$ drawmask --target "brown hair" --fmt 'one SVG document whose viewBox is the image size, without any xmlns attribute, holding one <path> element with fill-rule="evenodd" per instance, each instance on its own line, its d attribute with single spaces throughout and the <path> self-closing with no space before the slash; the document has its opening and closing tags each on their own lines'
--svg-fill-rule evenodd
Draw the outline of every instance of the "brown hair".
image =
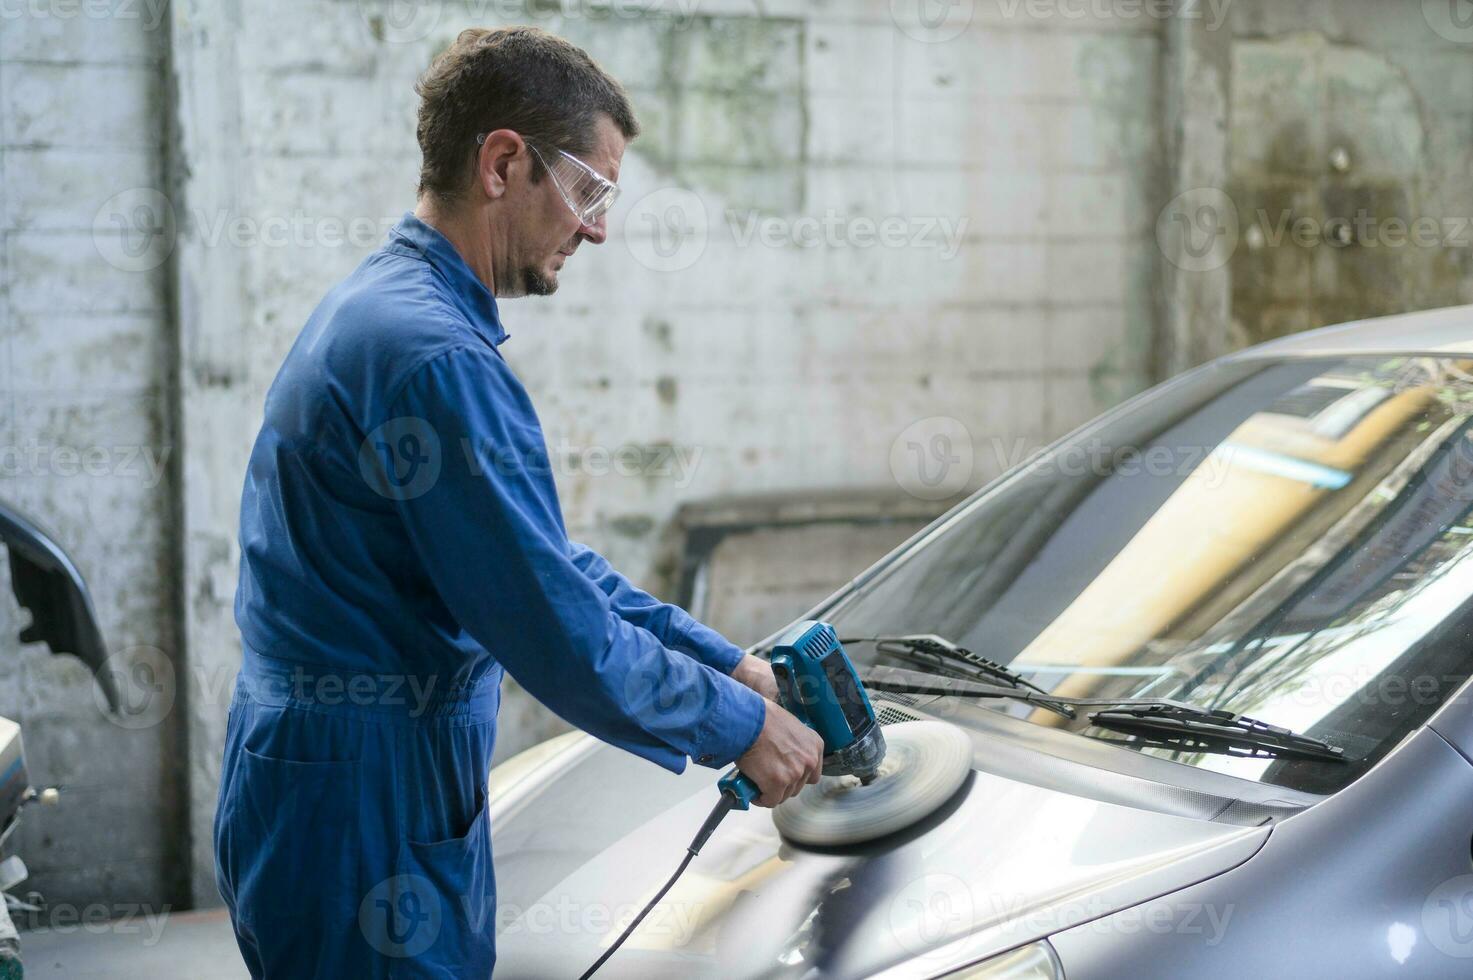
<svg viewBox="0 0 1473 980">
<path fill-rule="evenodd" d="M 475 136 L 499 129 L 512 129 L 531 142 L 577 154 L 590 150 L 597 117 L 606 113 L 629 141 L 639 134 L 638 124 L 623 88 L 578 47 L 539 28 L 523 26 L 497 30 L 467 29 L 432 62 L 415 87 L 421 99 L 416 133 L 423 157 L 418 193 L 454 201 L 469 183 L 479 148 Z M 533 156 L 534 180 L 540 179 L 541 167 Z"/>
</svg>

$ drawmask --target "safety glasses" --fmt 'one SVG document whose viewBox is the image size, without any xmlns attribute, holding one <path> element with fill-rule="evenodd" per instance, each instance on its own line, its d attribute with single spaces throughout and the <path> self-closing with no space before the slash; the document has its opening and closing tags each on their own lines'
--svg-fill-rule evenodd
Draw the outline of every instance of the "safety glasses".
<svg viewBox="0 0 1473 980">
<path fill-rule="evenodd" d="M 592 226 L 612 207 L 618 196 L 619 188 L 577 157 L 562 150 L 550 150 L 546 156 L 529 140 L 528 145 L 551 176 L 556 189 L 583 226 Z M 477 144 L 483 144 L 488 134 L 477 135 Z"/>
</svg>

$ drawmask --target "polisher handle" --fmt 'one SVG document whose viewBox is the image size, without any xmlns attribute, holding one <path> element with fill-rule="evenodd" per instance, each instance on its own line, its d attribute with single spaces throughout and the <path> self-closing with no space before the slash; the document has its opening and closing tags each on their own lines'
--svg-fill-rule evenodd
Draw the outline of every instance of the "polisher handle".
<svg viewBox="0 0 1473 980">
<path fill-rule="evenodd" d="M 735 809 L 747 810 L 755 799 L 761 795 L 761 790 L 753 780 L 738 769 L 732 768 L 718 782 L 718 788 L 723 795 L 731 799 L 731 807 Z"/>
</svg>

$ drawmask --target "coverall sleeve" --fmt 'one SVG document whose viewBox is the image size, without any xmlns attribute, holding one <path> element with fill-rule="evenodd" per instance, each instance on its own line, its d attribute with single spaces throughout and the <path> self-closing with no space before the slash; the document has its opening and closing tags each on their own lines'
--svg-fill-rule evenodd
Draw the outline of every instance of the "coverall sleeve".
<svg viewBox="0 0 1473 980">
<path fill-rule="evenodd" d="M 765 718 L 765 701 L 753 691 L 694 658 L 668 649 L 654 633 L 619 616 L 607 594 L 572 561 L 541 429 L 526 391 L 496 351 L 463 347 L 440 354 L 412 373 L 393 402 L 389 417 L 414 419 L 419 431 L 434 434 L 423 455 L 439 458 L 439 473 L 427 489 L 395 502 L 410 540 L 435 589 L 454 617 L 524 688 L 571 724 L 673 771 L 682 771 L 687 756 L 706 766 L 722 766 L 734 760 L 755 742 Z"/>
<path fill-rule="evenodd" d="M 680 607 L 663 602 L 632 584 L 598 553 L 580 542 L 569 542 L 571 560 L 608 597 L 614 611 L 627 621 L 652 632 L 666 647 L 683 652 L 728 675 L 745 654 L 718 632 L 702 624 Z"/>
</svg>

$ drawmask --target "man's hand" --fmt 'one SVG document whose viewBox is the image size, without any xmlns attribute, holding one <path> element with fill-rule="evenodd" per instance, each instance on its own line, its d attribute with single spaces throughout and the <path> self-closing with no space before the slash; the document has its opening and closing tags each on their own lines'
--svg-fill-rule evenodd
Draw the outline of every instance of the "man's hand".
<svg viewBox="0 0 1473 980">
<path fill-rule="evenodd" d="M 779 701 L 779 690 L 770 663 L 751 654 L 743 656 L 731 672 L 731 677 L 771 701 Z"/>
<path fill-rule="evenodd" d="M 763 728 L 753 746 L 737 760 L 738 768 L 755 782 L 762 792 L 755 802 L 760 806 L 772 807 L 797 794 L 805 785 L 818 782 L 822 770 L 823 742 L 820 736 L 803 724 L 774 701 L 768 700 Z"/>
</svg>

